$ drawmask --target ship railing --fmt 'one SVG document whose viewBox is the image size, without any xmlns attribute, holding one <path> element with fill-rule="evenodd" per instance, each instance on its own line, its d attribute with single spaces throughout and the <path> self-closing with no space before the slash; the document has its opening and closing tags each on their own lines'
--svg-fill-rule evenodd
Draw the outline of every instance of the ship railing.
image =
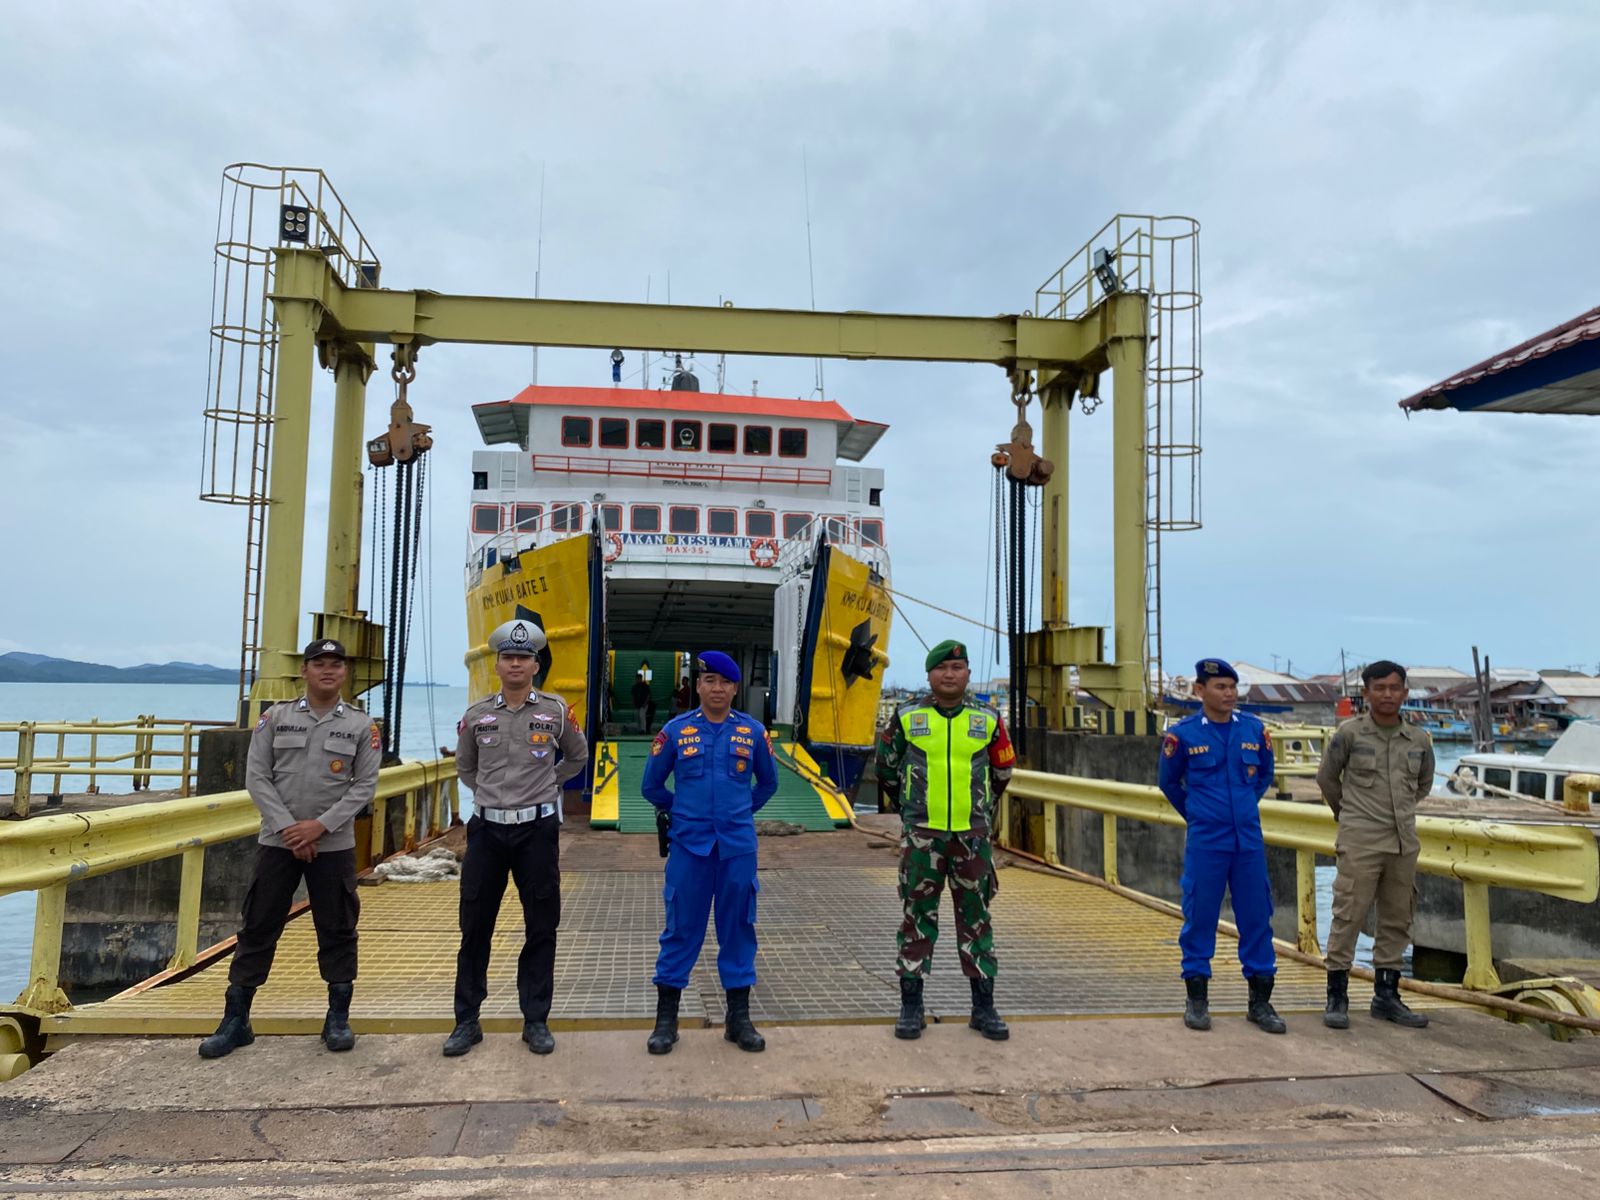
<svg viewBox="0 0 1600 1200">
<path fill-rule="evenodd" d="M 532 455 L 532 467 L 536 471 L 628 478 L 827 487 L 832 484 L 832 470 L 825 468 L 789 467 L 734 463 L 700 463 L 665 460 L 543 454 Z"/>
<path fill-rule="evenodd" d="M 1419 871 L 1461 882 L 1467 961 L 1463 987 L 1487 992 L 1502 986 L 1493 962 L 1489 888 L 1496 887 L 1527 890 L 1587 904 L 1600 895 L 1600 857 L 1592 831 L 1576 825 L 1523 826 L 1458 818 L 1418 817 Z M 1042 858 L 1051 865 L 1072 869 L 1063 858 L 1062 837 L 1072 833 L 1071 813 L 1100 814 L 1101 876 L 1106 883 L 1119 887 L 1118 821 L 1181 827 L 1186 824 L 1156 787 L 1017 769 L 1001 801 L 998 827 L 1008 835 L 1021 801 L 1043 807 Z M 1321 961 L 1317 932 L 1315 867 L 1317 856 L 1335 857 L 1336 820 L 1322 804 L 1262 800 L 1259 809 L 1265 844 L 1296 851 L 1297 951 Z"/>
<path fill-rule="evenodd" d="M 16 739 L 14 755 L 0 759 L 0 772 L 11 771 L 15 778 L 11 812 L 16 817 L 30 816 L 37 779 L 51 777 L 47 805 L 60 803 L 63 779 L 88 778 L 87 794 L 98 794 L 101 777 L 130 777 L 134 791 L 149 790 L 153 779 L 173 779 L 180 796 L 189 796 L 194 786 L 198 762 L 198 737 L 203 729 L 230 726 L 230 722 L 158 717 L 152 714 L 121 721 L 76 721 L 0 723 L 0 735 L 12 734 Z M 156 761 L 177 760 L 175 765 L 156 766 Z"/>
<path fill-rule="evenodd" d="M 778 569 L 784 578 L 810 570 L 820 535 L 825 532 L 829 544 L 839 548 L 874 571 L 887 584 L 890 578 L 890 560 L 886 545 L 862 532 L 853 520 L 829 514 L 818 514 L 790 535 L 779 539 Z"/>
<path fill-rule="evenodd" d="M 260 814 L 245 789 L 80 813 L 50 815 L 0 824 L 0 896 L 23 891 L 38 892 L 28 982 L 14 1007 L 34 1015 L 62 1012 L 72 1005 L 60 986 L 59 974 L 68 884 L 175 857 L 182 858 L 177 904 L 175 950 L 161 979 L 184 972 L 228 948 L 228 942 L 201 953 L 198 942 L 206 848 L 259 833 Z M 446 830 L 456 819 L 458 804 L 455 759 L 448 757 L 433 761 L 404 763 L 380 771 L 373 803 L 369 844 L 371 862 L 381 860 L 392 842 L 403 851 Z M 403 829 L 391 840 L 390 806 L 404 804 Z"/>
</svg>

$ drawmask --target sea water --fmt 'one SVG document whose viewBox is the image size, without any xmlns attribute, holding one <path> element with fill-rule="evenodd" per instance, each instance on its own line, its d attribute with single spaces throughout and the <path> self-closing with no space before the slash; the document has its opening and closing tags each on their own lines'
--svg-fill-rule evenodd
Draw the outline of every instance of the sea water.
<svg viewBox="0 0 1600 1200">
<path fill-rule="evenodd" d="M 70 684 L 0 682 L 0 723 L 82 721 L 97 717 L 104 721 L 128 720 L 147 714 L 171 720 L 229 721 L 235 718 L 238 689 L 233 685 Z M 440 745 L 455 746 L 455 725 L 468 703 L 467 687 L 407 687 L 402 695 L 401 754 L 405 760 L 430 760 L 438 757 Z M 26 985 L 32 941 L 35 897 L 31 891 L 0 896 L 0 1004 L 16 998 Z M 107 793 L 132 793 L 131 780 L 124 777 L 100 777 L 101 791 Z M 42 806 L 54 777 L 35 775 L 32 788 L 35 806 Z M 61 790 L 68 794 L 86 791 L 89 778 L 62 776 Z M 16 735 L 0 734 L 0 758 L 15 757 Z M 131 748 L 131 739 L 102 740 L 102 750 L 119 754 Z M 14 773 L 0 770 L 0 796 L 14 792 Z M 382 690 L 368 696 L 369 712 L 382 713 Z M 39 750 L 53 752 L 54 740 L 40 737 Z M 470 810 L 470 794 L 462 792 L 462 809 Z M 156 779 L 155 788 L 170 786 L 172 781 Z"/>
</svg>

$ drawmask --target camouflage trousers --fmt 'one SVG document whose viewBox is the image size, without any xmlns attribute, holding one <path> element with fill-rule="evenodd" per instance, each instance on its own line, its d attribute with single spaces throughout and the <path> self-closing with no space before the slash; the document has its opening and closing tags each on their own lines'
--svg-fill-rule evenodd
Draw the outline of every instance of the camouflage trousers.
<svg viewBox="0 0 1600 1200">
<path fill-rule="evenodd" d="M 958 952 L 963 973 L 969 977 L 995 978 L 997 968 L 989 906 L 998 886 L 988 834 L 933 832 L 912 828 L 903 834 L 898 887 L 903 905 L 903 919 L 897 935 L 897 972 L 902 976 L 927 976 L 937 936 L 940 902 L 948 878 L 955 915 Z"/>
</svg>

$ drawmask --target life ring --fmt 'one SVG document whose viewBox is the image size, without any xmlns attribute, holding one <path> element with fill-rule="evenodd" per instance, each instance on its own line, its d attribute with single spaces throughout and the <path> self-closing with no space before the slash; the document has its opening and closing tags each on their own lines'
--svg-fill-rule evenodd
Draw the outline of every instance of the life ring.
<svg viewBox="0 0 1600 1200">
<path fill-rule="evenodd" d="M 615 532 L 609 532 L 606 536 L 606 547 L 604 553 L 604 561 L 609 563 L 617 560 L 622 555 L 623 544 L 619 535 Z"/>
<path fill-rule="evenodd" d="M 779 556 L 779 548 L 775 538 L 755 538 L 750 545 L 749 556 L 753 565 L 764 568 L 775 566 Z"/>
</svg>

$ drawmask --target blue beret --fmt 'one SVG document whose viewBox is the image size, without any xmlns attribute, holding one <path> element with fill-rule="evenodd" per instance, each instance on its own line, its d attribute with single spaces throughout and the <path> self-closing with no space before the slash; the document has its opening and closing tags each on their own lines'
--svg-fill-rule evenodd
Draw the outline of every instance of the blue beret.
<svg viewBox="0 0 1600 1200">
<path fill-rule="evenodd" d="M 1213 679 L 1228 678 L 1237 683 L 1240 679 L 1234 667 L 1225 660 L 1218 658 L 1206 658 L 1197 662 L 1195 668 L 1196 681 L 1205 682 Z"/>
<path fill-rule="evenodd" d="M 729 656 L 719 651 L 707 651 L 698 656 L 697 665 L 700 671 L 714 673 L 734 683 L 741 683 L 741 673 L 737 663 Z"/>
</svg>

